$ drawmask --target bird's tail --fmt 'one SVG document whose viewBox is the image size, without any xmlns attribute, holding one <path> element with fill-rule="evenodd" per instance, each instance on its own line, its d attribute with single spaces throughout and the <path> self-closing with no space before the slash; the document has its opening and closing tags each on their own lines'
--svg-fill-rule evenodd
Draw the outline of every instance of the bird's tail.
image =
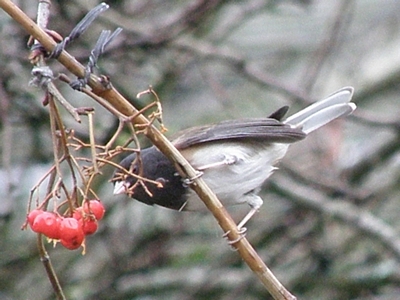
<svg viewBox="0 0 400 300">
<path fill-rule="evenodd" d="M 295 114 L 289 117 L 283 122 L 300 129 L 307 134 L 332 121 L 339 117 L 349 115 L 356 109 L 356 105 L 350 101 L 352 97 L 354 90 L 352 87 L 345 87 L 332 94 L 326 98 L 315 103 L 309 106 Z"/>
</svg>

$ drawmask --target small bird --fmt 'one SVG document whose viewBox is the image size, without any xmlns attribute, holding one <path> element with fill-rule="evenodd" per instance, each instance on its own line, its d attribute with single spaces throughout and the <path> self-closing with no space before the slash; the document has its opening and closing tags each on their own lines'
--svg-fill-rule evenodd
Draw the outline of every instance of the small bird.
<svg viewBox="0 0 400 300">
<path fill-rule="evenodd" d="M 340 117 L 349 115 L 356 109 L 356 105 L 350 101 L 355 90 L 351 87 L 345 87 L 332 94 L 325 99 L 318 101 L 286 119 L 282 120 L 288 110 L 287 106 L 282 107 L 267 118 L 258 118 L 231 120 L 225 121 L 215 124 L 190 128 L 181 132 L 172 142 L 192 166 L 199 172 L 206 183 L 225 206 L 246 203 L 250 206 L 250 210 L 238 225 L 240 231 L 262 205 L 263 201 L 258 194 L 263 183 L 272 173 L 276 169 L 275 165 L 284 157 L 290 144 L 304 139 L 308 134 L 322 126 Z M 121 161 L 120 166 L 129 171 L 154 182 L 138 181 L 137 177 L 129 175 L 118 169 L 114 175 L 114 194 L 128 193 L 132 198 L 149 205 L 157 205 L 181 211 L 189 211 L 206 210 L 205 206 L 194 191 L 185 184 L 185 179 L 180 176 L 171 161 L 154 146 L 141 150 L 139 155 L 135 153 L 131 154 Z"/>
</svg>

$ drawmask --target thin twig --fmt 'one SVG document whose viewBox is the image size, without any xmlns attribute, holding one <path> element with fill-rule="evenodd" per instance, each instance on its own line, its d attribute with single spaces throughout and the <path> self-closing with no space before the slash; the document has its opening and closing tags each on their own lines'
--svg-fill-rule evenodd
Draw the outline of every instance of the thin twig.
<svg viewBox="0 0 400 300">
<path fill-rule="evenodd" d="M 89 130 L 90 148 L 91 149 L 92 163 L 94 170 L 94 174 L 99 174 L 100 172 L 98 168 L 97 162 L 96 159 L 97 153 L 96 155 L 95 140 L 94 134 L 93 119 L 93 112 L 89 112 L 88 114 Z"/>
<path fill-rule="evenodd" d="M 44 245 L 43 238 L 43 234 L 37 234 L 37 244 L 40 258 L 43 264 L 50 282 L 52 286 L 56 296 L 58 300 L 65 300 L 66 298 L 63 291 L 57 276 L 53 267 L 49 256 Z M 56 177 L 57 177 L 57 171 L 55 167 L 51 172 L 48 184 L 47 191 L 47 195 L 50 195 L 52 191 Z M 44 203 L 47 205 L 47 202 Z"/>
<path fill-rule="evenodd" d="M 49 97 L 50 115 L 50 126 L 52 138 L 52 142 L 54 158 L 55 166 L 57 174 L 60 178 L 62 176 L 59 159 L 59 153 L 57 131 L 57 127 L 55 118 L 55 113 L 56 107 L 52 98 L 52 96 Z"/>
<path fill-rule="evenodd" d="M 77 113 L 75 108 L 64 98 L 60 92 L 52 82 L 50 82 L 47 86 L 48 91 L 60 104 L 64 106 L 64 107 L 71 116 L 79 123 L 81 123 L 81 120 L 78 113 Z"/>
<path fill-rule="evenodd" d="M 332 25 L 329 30 L 330 31 L 323 35 L 326 37 L 322 42 L 319 48 L 311 57 L 311 62 L 310 66 L 306 70 L 306 74 L 301 77 L 304 84 L 304 90 L 308 93 L 310 92 L 317 81 L 317 79 L 323 67 L 330 55 L 338 46 L 340 39 L 343 35 L 342 36 L 343 31 L 349 28 L 344 26 L 348 17 L 351 16 L 353 11 L 352 6 L 354 6 L 354 1 L 342 0 L 340 4 L 340 7 L 336 10 L 336 14 Z"/>
<path fill-rule="evenodd" d="M 348 202 L 338 200 L 332 201 L 326 200 L 324 195 L 314 189 L 305 187 L 300 188 L 296 186 L 296 188 L 293 187 L 294 183 L 283 176 L 277 174 L 270 182 L 274 189 L 285 195 L 289 199 L 293 199 L 296 204 L 301 205 L 335 219 L 341 220 L 347 224 L 351 225 L 369 236 L 376 237 L 378 241 L 398 259 L 400 260 L 400 240 L 396 231 L 392 227 L 370 213 Z"/>
</svg>

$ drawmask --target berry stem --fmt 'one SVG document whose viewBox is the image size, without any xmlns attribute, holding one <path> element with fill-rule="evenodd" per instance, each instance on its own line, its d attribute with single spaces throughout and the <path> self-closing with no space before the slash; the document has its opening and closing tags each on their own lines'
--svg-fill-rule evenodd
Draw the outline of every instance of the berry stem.
<svg viewBox="0 0 400 300">
<path fill-rule="evenodd" d="M 48 277 L 52 285 L 54 291 L 58 300 L 65 300 L 66 298 L 63 292 L 62 288 L 60 284 L 57 276 L 52 265 L 50 257 L 47 252 L 44 245 L 43 240 L 43 235 L 39 233 L 37 236 L 37 244 L 39 252 L 39 256 L 45 268 Z"/>
</svg>

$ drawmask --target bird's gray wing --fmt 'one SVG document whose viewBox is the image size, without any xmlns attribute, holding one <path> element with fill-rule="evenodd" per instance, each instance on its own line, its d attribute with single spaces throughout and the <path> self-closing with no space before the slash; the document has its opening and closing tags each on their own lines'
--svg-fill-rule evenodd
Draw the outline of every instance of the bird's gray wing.
<svg viewBox="0 0 400 300">
<path fill-rule="evenodd" d="M 190 128 L 177 134 L 177 138 L 172 141 L 175 146 L 179 149 L 184 149 L 199 144 L 218 141 L 229 141 L 229 140 L 237 142 L 248 140 L 255 140 L 267 143 L 292 143 L 304 139 L 306 135 L 300 128 L 293 128 L 290 124 L 285 124 L 273 118 L 253 118 L 251 119 L 229 120 L 214 124 Z"/>
</svg>

